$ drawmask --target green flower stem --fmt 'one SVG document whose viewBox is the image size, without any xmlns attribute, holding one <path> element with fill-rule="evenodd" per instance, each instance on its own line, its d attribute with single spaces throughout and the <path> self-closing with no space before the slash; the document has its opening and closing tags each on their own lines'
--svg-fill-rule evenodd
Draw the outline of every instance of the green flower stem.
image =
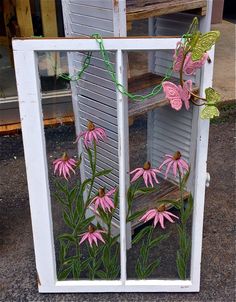
<svg viewBox="0 0 236 302">
<path fill-rule="evenodd" d="M 179 244 L 179 250 L 178 248 L 176 259 L 177 269 L 180 279 L 185 280 L 187 277 L 187 264 L 189 259 L 190 251 L 191 244 L 190 239 L 187 233 L 187 219 L 186 215 L 187 213 L 185 208 L 184 199 L 184 185 L 183 180 L 181 176 L 180 170 L 178 168 L 179 178 L 180 202 L 181 202 L 180 209 L 180 224 L 176 227 L 178 228 Z M 189 218 L 190 213 L 190 211 L 188 216 Z M 188 207 L 190 206 L 188 203 Z"/>
<path fill-rule="evenodd" d="M 96 167 L 97 155 L 97 151 L 96 142 L 94 139 L 94 162 L 92 162 L 91 160 L 90 165 L 92 172 L 91 182 L 90 187 L 87 198 L 85 205 L 85 212 L 90 203 L 90 198 L 92 191 L 94 183 L 96 176 Z"/>
<path fill-rule="evenodd" d="M 92 260 L 90 266 L 90 279 L 93 280 L 94 280 L 96 274 L 96 270 L 97 256 L 97 252 L 98 250 L 96 246 L 94 247 L 89 247 L 90 249 L 90 253 L 92 256 Z"/>
</svg>

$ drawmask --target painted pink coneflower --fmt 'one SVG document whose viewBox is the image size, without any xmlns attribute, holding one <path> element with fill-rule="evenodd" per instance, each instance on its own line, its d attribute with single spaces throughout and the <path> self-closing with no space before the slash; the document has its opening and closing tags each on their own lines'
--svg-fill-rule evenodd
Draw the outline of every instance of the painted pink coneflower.
<svg viewBox="0 0 236 302">
<path fill-rule="evenodd" d="M 106 243 L 105 242 L 101 234 L 106 232 L 102 230 L 97 230 L 91 225 L 89 225 L 88 230 L 88 232 L 82 234 L 79 236 L 83 236 L 82 237 L 79 243 L 80 244 L 82 244 L 86 239 L 89 243 L 89 244 L 91 248 L 94 242 L 97 246 L 98 244 L 98 240 L 99 240 L 104 243 Z"/>
<path fill-rule="evenodd" d="M 53 161 L 54 169 L 54 174 L 58 173 L 59 176 L 63 176 L 67 181 L 69 176 L 70 178 L 70 172 L 72 172 L 75 174 L 74 166 L 75 168 L 77 164 L 76 160 L 73 159 L 68 156 L 66 152 L 64 152 L 62 157 Z"/>
<path fill-rule="evenodd" d="M 168 173 L 171 167 L 173 167 L 173 174 L 175 178 L 177 174 L 177 171 L 178 169 L 183 177 L 184 170 L 187 171 L 189 170 L 189 166 L 187 162 L 183 159 L 182 160 L 180 151 L 178 151 L 173 155 L 166 154 L 165 156 L 166 158 L 160 166 L 159 169 L 161 170 L 164 165 L 167 165 L 165 173 L 165 178 L 167 178 Z"/>
<path fill-rule="evenodd" d="M 131 182 L 133 182 L 135 181 L 142 176 L 144 180 L 146 187 L 148 187 L 148 183 L 150 183 L 153 188 L 153 179 L 157 184 L 159 183 L 156 177 L 156 173 L 161 173 L 159 172 L 161 171 L 156 168 L 151 168 L 151 165 L 149 161 L 147 163 L 146 161 L 143 167 L 144 168 L 137 168 L 134 170 L 130 172 L 130 174 L 134 174 L 133 179 L 132 177 Z"/>
<path fill-rule="evenodd" d="M 87 125 L 87 129 L 86 131 L 82 131 L 77 137 L 76 141 L 74 142 L 78 142 L 81 137 L 85 138 L 84 139 L 84 144 L 87 149 L 94 141 L 98 144 L 99 140 L 104 141 L 107 137 L 105 130 L 103 128 L 95 127 L 94 123 L 90 121 L 88 121 Z"/>
<path fill-rule="evenodd" d="M 98 207 L 101 207 L 105 213 L 106 210 L 108 210 L 110 213 L 111 209 L 115 209 L 114 204 L 110 197 L 116 190 L 116 188 L 109 190 L 111 191 L 105 192 L 105 188 L 99 188 L 98 192 L 98 196 L 97 196 L 93 199 L 91 203 L 94 203 L 94 210 L 96 211 Z"/>
<path fill-rule="evenodd" d="M 160 207 L 152 209 L 146 212 L 140 219 L 140 221 L 146 222 L 150 220 L 154 219 L 153 223 L 155 228 L 158 222 L 159 222 L 161 226 L 161 228 L 165 229 L 164 223 L 164 219 L 166 219 L 172 223 L 174 223 L 174 221 L 171 217 L 171 216 L 175 218 L 179 219 L 179 217 L 166 210 L 166 209 L 165 205 L 161 205 Z"/>
</svg>

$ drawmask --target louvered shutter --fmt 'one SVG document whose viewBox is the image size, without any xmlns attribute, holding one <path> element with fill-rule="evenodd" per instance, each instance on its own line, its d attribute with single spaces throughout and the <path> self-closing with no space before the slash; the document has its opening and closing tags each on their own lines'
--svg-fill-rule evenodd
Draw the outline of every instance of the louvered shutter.
<svg viewBox="0 0 236 302">
<path fill-rule="evenodd" d="M 106 130 L 108 137 L 108 141 L 104 143 L 99 143 L 97 150 L 97 170 L 100 171 L 104 169 L 112 169 L 112 172 L 107 176 L 103 176 L 96 180 L 94 186 L 95 189 L 93 193 L 96 193 L 97 189 L 104 186 L 108 190 L 119 185 L 119 167 L 118 150 L 117 107 L 116 92 L 114 84 L 111 79 L 110 75 L 107 71 L 101 56 L 98 52 L 94 52 L 92 56 L 91 63 L 80 81 L 76 84 L 72 84 L 73 99 L 75 115 L 78 115 L 77 126 L 77 132 L 86 130 L 87 120 L 91 120 L 97 127 L 101 127 Z M 120 19 L 120 10 L 116 10 L 113 6 L 113 1 L 103 0 L 86 1 L 84 0 L 72 0 L 63 2 L 64 19 L 65 27 L 67 30 L 67 36 L 88 36 L 97 33 L 104 37 L 107 36 L 126 36 L 126 26 L 114 26 Z M 86 55 L 78 52 L 70 55 L 69 59 L 70 69 L 70 73 L 75 73 L 81 69 L 81 65 Z M 81 175 L 82 179 L 89 178 L 91 175 L 89 160 L 85 152 L 82 151 L 83 155 L 83 162 L 81 168 Z M 115 53 L 109 51 L 110 60 L 115 68 Z M 119 212 L 118 209 L 113 222 L 119 227 Z M 79 152 L 83 150 L 81 144 Z M 125 10 L 121 13 L 125 16 Z"/>
<path fill-rule="evenodd" d="M 197 117 L 196 110 L 191 107 L 188 112 L 184 107 L 178 112 L 174 110 L 169 106 L 167 106 L 155 110 L 149 113 L 148 134 L 149 144 L 148 155 L 154 166 L 159 166 L 163 160 L 165 154 L 174 154 L 177 150 L 180 151 L 184 159 L 190 163 L 193 171 L 195 154 L 195 147 L 196 127 L 194 127 Z M 192 19 L 192 15 L 184 14 L 173 14 L 156 18 L 154 25 L 156 35 L 181 35 L 187 31 Z M 155 62 L 154 72 L 160 75 L 164 75 L 173 62 L 173 57 L 174 51 L 170 50 L 162 50 L 160 51 L 156 51 L 154 60 Z M 199 86 L 200 72 L 197 72 L 196 74 L 190 77 L 184 77 L 192 80 L 195 85 Z M 169 173 L 169 179 L 173 181 L 177 180 Z M 179 78 L 179 73 L 174 73 L 172 77 Z M 192 187 L 190 178 L 189 184 L 189 188 Z"/>
</svg>

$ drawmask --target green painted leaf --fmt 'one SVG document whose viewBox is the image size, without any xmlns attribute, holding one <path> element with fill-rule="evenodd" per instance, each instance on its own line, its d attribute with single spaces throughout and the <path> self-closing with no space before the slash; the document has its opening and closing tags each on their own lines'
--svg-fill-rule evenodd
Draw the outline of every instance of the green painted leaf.
<svg viewBox="0 0 236 302">
<path fill-rule="evenodd" d="M 142 210 L 141 210 L 134 213 L 127 218 L 127 222 L 130 222 L 137 219 L 146 212 L 146 209 Z"/>
<path fill-rule="evenodd" d="M 107 170 L 103 170 L 101 171 L 96 173 L 95 176 L 96 177 L 100 177 L 106 175 L 107 175 L 112 172 L 112 169 L 105 169 Z"/>
<path fill-rule="evenodd" d="M 187 181 L 188 181 L 191 170 L 191 168 L 189 168 L 189 169 L 184 175 L 182 178 L 181 186 L 184 188 L 186 187 Z"/>
<path fill-rule="evenodd" d="M 166 240 L 170 235 L 170 233 L 166 234 L 164 234 L 159 236 L 150 242 L 149 246 L 148 247 L 149 249 L 153 247 L 158 245 L 161 241 Z"/>
<path fill-rule="evenodd" d="M 186 224 L 187 221 L 192 213 L 193 207 L 193 198 L 192 194 L 190 194 L 188 199 L 188 203 L 187 201 L 186 206 L 184 212 L 182 216 L 182 223 L 185 224 Z"/>
<path fill-rule="evenodd" d="M 64 201 L 64 198 L 60 196 L 61 195 L 57 192 L 56 192 L 54 193 L 53 194 L 53 195 L 58 202 L 65 206 L 67 206 L 67 203 L 65 199 Z"/>
<path fill-rule="evenodd" d="M 180 279 L 185 280 L 186 278 L 186 264 L 181 256 L 182 255 L 178 252 L 180 251 L 177 251 L 177 256 L 176 260 L 177 268 Z"/>
<path fill-rule="evenodd" d="M 60 272 L 59 272 L 58 276 L 58 280 L 63 280 L 67 279 L 67 278 L 72 271 L 72 266 L 69 266 L 69 267 Z"/>
<path fill-rule="evenodd" d="M 101 279 L 106 280 L 107 278 L 107 276 L 105 272 L 100 270 L 96 272 L 96 275 Z"/>
<path fill-rule="evenodd" d="M 86 260 L 82 262 L 81 267 L 81 271 L 83 271 L 87 268 L 89 263 L 91 260 L 91 258 L 87 258 Z"/>
<path fill-rule="evenodd" d="M 62 185 L 64 184 L 60 183 L 62 182 L 60 181 L 55 180 L 55 185 L 57 188 L 59 190 L 66 194 L 68 192 L 67 188 L 67 184 Z"/>
<path fill-rule="evenodd" d="M 159 258 L 150 264 L 148 266 L 145 271 L 144 276 L 145 274 L 145 278 L 146 278 L 150 275 L 151 275 L 154 270 L 160 265 L 160 258 Z"/>
<path fill-rule="evenodd" d="M 117 188 L 114 194 L 114 204 L 115 208 L 117 208 L 119 201 L 119 189 Z"/>
<path fill-rule="evenodd" d="M 138 188 L 135 193 L 136 194 L 141 194 L 139 193 L 146 194 L 151 193 L 156 191 L 159 189 L 156 188 L 148 187 L 144 187 L 142 188 Z"/>
<path fill-rule="evenodd" d="M 137 243 L 149 232 L 152 227 L 153 226 L 148 226 L 144 228 L 139 232 L 137 234 L 132 241 L 132 244 L 136 244 Z"/>
<path fill-rule="evenodd" d="M 143 275 L 142 268 L 140 261 L 138 260 L 136 264 L 135 269 L 136 274 L 139 279 L 143 279 Z"/>
<path fill-rule="evenodd" d="M 61 240 L 67 240 L 71 242 L 76 242 L 76 240 L 74 236 L 71 234 L 65 233 L 63 234 L 58 236 L 58 239 Z"/>
<path fill-rule="evenodd" d="M 90 223 L 94 220 L 95 216 L 92 216 L 88 218 L 79 223 L 76 227 L 77 232 L 78 231 L 82 231 L 87 228 Z"/>
<path fill-rule="evenodd" d="M 157 201 L 157 204 L 160 205 L 172 205 L 177 208 L 179 209 L 181 206 L 181 204 L 179 200 L 173 200 L 163 199 L 163 200 L 161 199 Z"/>
<path fill-rule="evenodd" d="M 84 180 L 84 181 L 81 186 L 81 194 L 85 191 L 86 187 L 91 181 L 90 177 L 89 179 Z"/>
<path fill-rule="evenodd" d="M 63 217 L 64 221 L 68 227 L 69 225 L 70 228 L 74 228 L 74 226 L 73 222 L 72 222 L 70 217 L 68 213 L 65 211 L 63 213 Z"/>
</svg>

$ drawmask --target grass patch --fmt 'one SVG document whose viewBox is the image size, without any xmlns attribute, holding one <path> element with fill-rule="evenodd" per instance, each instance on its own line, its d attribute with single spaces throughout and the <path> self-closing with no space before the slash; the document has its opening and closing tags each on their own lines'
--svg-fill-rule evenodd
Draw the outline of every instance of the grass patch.
<svg viewBox="0 0 236 302">
<path fill-rule="evenodd" d="M 235 100 L 228 100 L 230 101 L 225 101 L 220 103 L 218 106 L 218 108 L 220 112 L 220 116 L 218 117 L 213 118 L 210 122 L 212 123 L 210 124 L 221 124 L 227 122 L 231 116 L 235 115 L 236 111 L 236 104 Z"/>
</svg>

